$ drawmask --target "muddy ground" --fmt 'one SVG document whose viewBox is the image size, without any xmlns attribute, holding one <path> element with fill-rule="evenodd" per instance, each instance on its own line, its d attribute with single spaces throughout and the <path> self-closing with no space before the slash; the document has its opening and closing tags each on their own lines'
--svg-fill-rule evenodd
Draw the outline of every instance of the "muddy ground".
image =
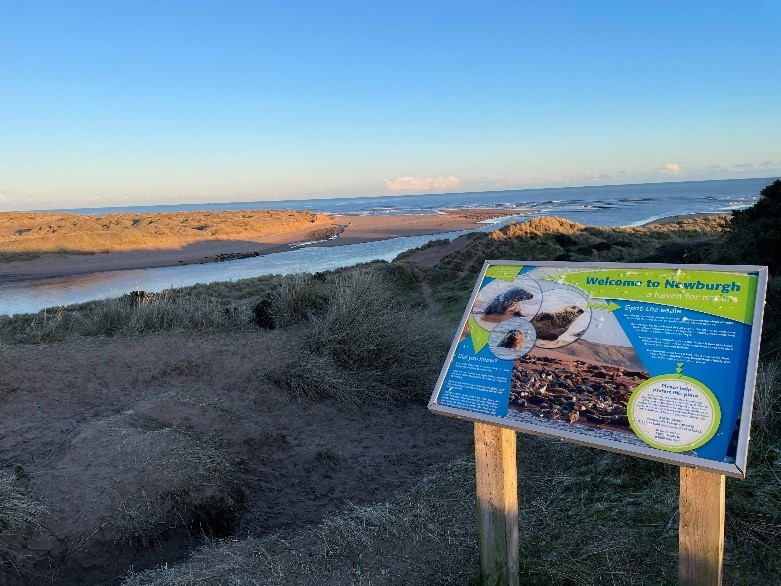
<svg viewBox="0 0 781 586">
<path fill-rule="evenodd" d="M 280 333 L 249 332 L 206 335 L 156 335 L 139 338 L 81 340 L 68 343 L 0 349 L 0 469 L 16 475 L 16 484 L 47 508 L 41 532 L 22 541 L 26 557 L 17 561 L 16 582 L 26 584 L 113 584 L 129 571 L 183 560 L 204 534 L 258 536 L 300 529 L 354 504 L 387 500 L 471 449 L 472 431 L 468 423 L 430 414 L 423 406 L 346 408 L 333 403 L 299 403 L 268 381 L 265 370 L 281 361 Z"/>
</svg>

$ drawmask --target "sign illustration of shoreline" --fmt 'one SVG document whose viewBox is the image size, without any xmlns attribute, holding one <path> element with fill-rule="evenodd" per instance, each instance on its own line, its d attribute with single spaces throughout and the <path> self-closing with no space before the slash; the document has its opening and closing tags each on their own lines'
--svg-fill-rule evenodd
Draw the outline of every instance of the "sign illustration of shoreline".
<svg viewBox="0 0 781 586">
<path fill-rule="evenodd" d="M 486 261 L 429 404 L 432 411 L 657 460 L 709 470 L 736 477 L 745 477 L 751 414 L 767 274 L 766 267 L 736 266 Z"/>
</svg>

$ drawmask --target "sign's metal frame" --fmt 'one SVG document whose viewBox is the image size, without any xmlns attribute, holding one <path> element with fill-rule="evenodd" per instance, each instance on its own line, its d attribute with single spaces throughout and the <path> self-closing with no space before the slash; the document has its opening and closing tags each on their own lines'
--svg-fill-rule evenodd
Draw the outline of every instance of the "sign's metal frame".
<svg viewBox="0 0 781 586">
<path fill-rule="evenodd" d="M 665 263 L 624 263 L 512 260 L 485 260 L 437 382 L 428 407 L 433 412 L 471 421 L 487 423 L 497 426 L 552 439 L 567 441 L 573 443 L 676 465 L 706 470 L 738 478 L 745 478 L 754 394 L 759 357 L 759 349 L 768 272 L 767 267 L 750 265 L 673 264 Z M 579 269 L 669 269 L 696 270 L 731 273 L 757 273 L 758 280 L 740 421 L 739 436 L 734 463 L 724 463 L 703 458 L 670 452 L 648 446 L 627 445 L 620 442 L 564 430 L 556 431 L 531 424 L 440 405 L 437 402 L 445 377 L 455 354 L 461 333 L 465 327 L 475 299 L 479 292 L 488 266 L 509 265 Z"/>
</svg>

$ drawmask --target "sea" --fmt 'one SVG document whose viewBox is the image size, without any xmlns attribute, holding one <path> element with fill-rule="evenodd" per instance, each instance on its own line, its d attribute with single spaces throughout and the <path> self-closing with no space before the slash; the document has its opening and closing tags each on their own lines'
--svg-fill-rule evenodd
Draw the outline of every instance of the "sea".
<svg viewBox="0 0 781 586">
<path fill-rule="evenodd" d="M 269 209 L 291 209 L 350 215 L 434 214 L 443 209 L 481 208 L 534 213 L 488 222 L 481 228 L 426 236 L 404 237 L 351 245 L 320 247 L 315 243 L 288 251 L 251 258 L 206 264 L 104 272 L 59 278 L 4 283 L 0 264 L 0 315 L 36 312 L 43 309 L 121 295 L 134 290 L 154 291 L 203 283 L 235 280 L 263 275 L 322 271 L 380 259 L 389 261 L 405 250 L 421 246 L 434 239 L 453 239 L 467 232 L 492 230 L 510 221 L 524 221 L 541 216 L 557 216 L 588 225 L 613 226 L 636 226 L 669 216 L 697 213 L 717 213 L 746 208 L 755 202 L 761 189 L 775 178 L 746 179 L 597 186 L 417 195 L 296 200 L 63 209 L 58 211 L 86 214 Z"/>
</svg>

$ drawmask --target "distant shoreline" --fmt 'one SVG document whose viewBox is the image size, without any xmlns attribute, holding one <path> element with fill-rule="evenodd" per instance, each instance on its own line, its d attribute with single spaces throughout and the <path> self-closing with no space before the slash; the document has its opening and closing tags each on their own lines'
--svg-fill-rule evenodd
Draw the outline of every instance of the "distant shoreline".
<svg viewBox="0 0 781 586">
<path fill-rule="evenodd" d="M 664 225 L 689 220 L 694 220 L 709 217 L 732 216 L 731 212 L 713 212 L 707 213 L 696 213 L 667 216 L 641 224 L 640 227 L 646 227 L 652 225 Z"/>
<path fill-rule="evenodd" d="M 19 282 L 121 270 L 127 270 L 209 263 L 264 255 L 289 251 L 297 244 L 311 242 L 308 247 L 337 246 L 409 236 L 428 235 L 479 228 L 484 221 L 530 213 L 526 210 L 503 210 L 479 208 L 441 210 L 438 214 L 372 215 L 342 215 L 328 214 L 329 222 L 320 222 L 308 228 L 264 234 L 242 234 L 241 238 L 211 239 L 196 241 L 184 241 L 176 245 L 157 248 L 143 248 L 93 253 L 43 252 L 32 258 L 0 262 L 0 282 Z"/>
<path fill-rule="evenodd" d="M 662 181 L 638 183 L 569 185 L 564 186 L 524 187 L 505 189 L 490 189 L 478 191 L 467 191 L 427 193 L 380 194 L 337 197 L 270 200 L 259 200 L 189 203 L 167 203 L 169 204 L 62 208 L 29 210 L 30 213 L 72 213 L 82 215 L 90 214 L 141 213 L 214 212 L 236 210 L 257 210 L 308 209 L 321 213 L 336 213 L 334 205 L 367 200 L 373 203 L 396 202 L 409 198 L 445 198 L 449 200 L 468 195 L 514 194 L 513 200 L 519 199 L 515 194 L 570 193 L 582 190 L 599 190 L 617 188 L 641 188 L 668 185 L 680 186 L 729 184 L 759 182 L 756 191 L 780 177 L 772 176 L 675 181 Z"/>
</svg>

